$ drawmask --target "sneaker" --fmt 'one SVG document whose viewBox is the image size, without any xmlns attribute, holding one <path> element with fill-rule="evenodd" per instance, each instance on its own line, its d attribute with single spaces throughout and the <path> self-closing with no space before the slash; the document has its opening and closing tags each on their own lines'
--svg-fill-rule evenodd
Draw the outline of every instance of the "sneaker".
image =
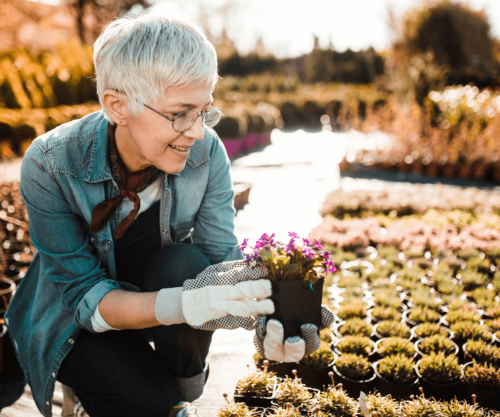
<svg viewBox="0 0 500 417">
<path fill-rule="evenodd" d="M 184 402 L 174 406 L 171 412 L 169 417 L 199 417 L 197 413 L 197 408 L 193 406 L 189 403 L 188 402 Z"/>
</svg>

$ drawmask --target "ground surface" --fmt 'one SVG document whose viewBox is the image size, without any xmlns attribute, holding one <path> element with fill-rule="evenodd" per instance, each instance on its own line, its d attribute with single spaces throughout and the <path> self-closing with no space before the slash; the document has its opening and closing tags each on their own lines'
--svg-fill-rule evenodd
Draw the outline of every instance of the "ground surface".
<svg viewBox="0 0 500 417">
<path fill-rule="evenodd" d="M 278 238 L 285 240 L 289 230 L 306 237 L 312 228 L 320 224 L 321 220 L 318 209 L 328 192 L 339 187 L 348 189 L 382 187 L 388 181 L 411 181 L 424 182 L 425 178 L 399 178 L 392 174 L 373 180 L 368 179 L 371 175 L 364 172 L 341 177 L 338 168 L 338 163 L 348 150 L 373 147 L 382 144 L 386 139 L 381 135 L 374 135 L 368 138 L 355 132 L 341 134 L 326 132 L 312 134 L 301 131 L 286 133 L 275 131 L 272 136 L 272 144 L 233 161 L 232 174 L 233 180 L 252 184 L 249 202 L 236 216 L 235 229 L 238 239 L 248 238 L 252 244 L 263 233 L 276 233 Z M 247 372 L 247 364 L 252 364 L 253 346 L 252 333 L 244 330 L 227 331 L 219 330 L 215 334 L 208 360 L 210 364 L 210 376 L 203 396 L 195 403 L 198 408 L 200 417 L 212 417 L 223 402 L 222 393 L 232 393 L 236 379 Z M 24 394 L 13 406 L 3 409 L 0 413 L 1 417 L 40 416 L 27 385 Z M 0 165 L 0 180 L 16 180 L 19 175 L 19 162 L 14 162 L 10 166 Z M 54 402 L 53 415 L 58 417 L 61 413 L 62 394 L 60 384 L 57 384 Z"/>
</svg>

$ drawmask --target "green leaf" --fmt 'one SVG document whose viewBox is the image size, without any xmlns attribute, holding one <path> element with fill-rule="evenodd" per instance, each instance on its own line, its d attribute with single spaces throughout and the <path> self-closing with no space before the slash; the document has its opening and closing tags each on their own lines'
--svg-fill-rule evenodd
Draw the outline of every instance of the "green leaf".
<svg viewBox="0 0 500 417">
<path fill-rule="evenodd" d="M 260 252 L 259 256 L 264 262 L 272 259 L 274 255 L 271 249 L 261 249 Z"/>
<path fill-rule="evenodd" d="M 297 264 L 288 264 L 284 269 L 284 279 L 287 280 L 292 280 L 296 278 L 299 272 L 299 268 Z"/>
</svg>

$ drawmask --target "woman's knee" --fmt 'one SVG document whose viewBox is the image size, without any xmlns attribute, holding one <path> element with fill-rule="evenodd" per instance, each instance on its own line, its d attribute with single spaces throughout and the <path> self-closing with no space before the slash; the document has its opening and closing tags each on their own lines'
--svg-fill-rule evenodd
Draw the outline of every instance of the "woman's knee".
<svg viewBox="0 0 500 417">
<path fill-rule="evenodd" d="M 182 286 L 185 280 L 194 278 L 205 269 L 210 266 L 210 262 L 206 256 L 199 247 L 189 244 L 178 244 L 165 247 L 152 258 L 147 268 L 146 273 L 152 280 L 149 286 L 152 292 L 164 288 L 172 288 Z"/>
</svg>

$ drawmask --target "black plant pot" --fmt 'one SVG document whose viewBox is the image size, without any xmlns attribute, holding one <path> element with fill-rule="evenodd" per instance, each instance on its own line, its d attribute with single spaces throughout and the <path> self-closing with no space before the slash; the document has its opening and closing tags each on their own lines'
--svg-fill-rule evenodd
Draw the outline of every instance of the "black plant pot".
<svg viewBox="0 0 500 417">
<path fill-rule="evenodd" d="M 322 390 L 332 384 L 331 378 L 327 374 L 332 371 L 333 364 L 335 363 L 336 358 L 330 365 L 322 367 L 316 368 L 308 367 L 299 363 L 293 365 L 297 372 L 297 376 L 302 379 L 302 381 L 306 386 L 317 389 Z"/>
<path fill-rule="evenodd" d="M 237 378 L 235 388 L 233 394 L 234 402 L 245 403 L 249 407 L 255 408 L 256 407 L 261 407 L 265 408 L 267 407 L 271 407 L 271 401 L 273 400 L 276 387 L 276 385 L 273 385 L 272 392 L 269 397 L 260 397 L 249 395 L 242 395 L 236 394 L 236 385 L 239 383 Z"/>
<path fill-rule="evenodd" d="M 378 369 L 378 362 L 373 364 L 377 378 L 377 388 L 381 395 L 384 396 L 390 395 L 396 400 L 404 400 L 408 399 L 412 395 L 418 395 L 419 380 L 417 377 L 412 384 L 406 385 L 400 385 L 392 383 L 387 380 L 379 374 Z"/>
<path fill-rule="evenodd" d="M 291 373 L 293 363 L 292 363 L 269 361 L 269 364 L 267 368 L 269 372 L 275 372 L 277 377 L 279 377 L 283 378 L 287 376 L 292 377 L 292 373 Z M 256 363 L 256 367 L 259 369 L 263 370 L 265 365 Z"/>
<path fill-rule="evenodd" d="M 421 385 L 424 390 L 424 394 L 428 397 L 433 397 L 437 400 L 448 401 L 452 400 L 455 396 L 459 399 L 461 397 L 462 385 L 462 378 L 460 378 L 455 381 L 451 383 L 443 384 L 437 383 L 424 379 L 420 373 L 418 367 L 420 362 L 419 360 L 415 366 L 415 370 L 417 374 L 420 379 Z"/>
<path fill-rule="evenodd" d="M 470 397 L 474 393 L 476 396 L 476 402 L 482 407 L 486 407 L 492 410 L 496 411 L 500 411 L 500 391 L 486 391 L 477 387 L 473 385 L 466 379 L 465 374 L 465 369 L 473 364 L 473 362 L 470 362 L 464 365 L 464 378 L 466 385 L 467 397 L 467 401 L 471 402 Z"/>
<path fill-rule="evenodd" d="M 447 336 L 445 336 L 451 340 L 455 337 L 454 336 L 453 332 L 449 329 L 443 326 L 440 326 L 442 330 L 444 330 L 447 334 Z M 415 340 L 423 339 L 420 337 L 418 337 L 415 331 L 415 329 L 422 325 L 420 324 L 411 328 L 411 332 L 412 338 L 417 339 Z"/>
<path fill-rule="evenodd" d="M 351 397 L 355 398 L 359 398 L 361 390 L 365 393 L 373 392 L 376 387 L 376 375 L 374 371 L 373 374 L 370 378 L 360 381 L 351 379 L 341 374 L 334 364 L 333 368 L 335 384 L 343 383 L 343 388 Z"/>
<path fill-rule="evenodd" d="M 274 302 L 275 310 L 273 314 L 268 316 L 268 319 L 275 319 L 279 321 L 283 324 L 285 338 L 296 336 L 301 336 L 300 326 L 309 323 L 316 325 L 319 330 L 321 326 L 321 307 L 324 279 L 319 279 L 313 287 L 313 291 L 304 285 L 303 279 L 288 281 L 271 281 L 272 289 L 273 293 L 270 299 Z"/>
</svg>

